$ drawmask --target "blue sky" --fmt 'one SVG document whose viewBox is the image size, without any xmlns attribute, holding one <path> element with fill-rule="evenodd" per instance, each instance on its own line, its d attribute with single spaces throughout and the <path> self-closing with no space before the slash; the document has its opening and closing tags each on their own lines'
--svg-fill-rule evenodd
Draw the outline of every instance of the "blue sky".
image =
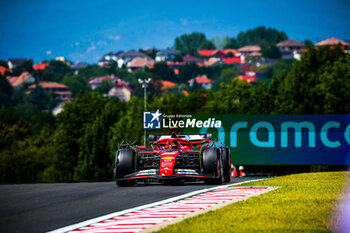
<svg viewBox="0 0 350 233">
<path fill-rule="evenodd" d="M 331 37 L 350 40 L 350 1 L 346 0 L 291 1 L 253 0 L 196 1 L 184 0 L 170 1 L 100 0 L 96 1 L 80 0 L 61 0 L 57 1 L 49 0 L 16 0 L 8 1 L 0 0 L 0 59 L 27 57 L 33 58 L 35 63 L 60 56 L 64 56 L 73 61 L 84 61 L 95 64 L 106 52 L 150 47 L 163 48 L 172 47 L 175 37 L 185 33 L 198 32 L 204 32 L 208 39 L 218 36 L 236 36 L 240 31 L 254 28 L 261 25 L 285 31 L 289 37 L 298 40 L 310 39 L 315 42 Z"/>
</svg>

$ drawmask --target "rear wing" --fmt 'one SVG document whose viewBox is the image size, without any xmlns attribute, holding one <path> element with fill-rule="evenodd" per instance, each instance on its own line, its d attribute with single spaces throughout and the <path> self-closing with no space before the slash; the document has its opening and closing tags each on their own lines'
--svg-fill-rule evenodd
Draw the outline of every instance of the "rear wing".
<svg viewBox="0 0 350 233">
<path fill-rule="evenodd" d="M 199 144 L 203 143 L 210 142 L 212 137 L 212 134 L 204 134 L 186 135 L 179 135 L 174 134 L 170 135 L 149 135 L 149 143 L 152 144 L 156 143 L 159 140 L 166 139 L 179 138 L 191 141 L 192 143 Z"/>
</svg>

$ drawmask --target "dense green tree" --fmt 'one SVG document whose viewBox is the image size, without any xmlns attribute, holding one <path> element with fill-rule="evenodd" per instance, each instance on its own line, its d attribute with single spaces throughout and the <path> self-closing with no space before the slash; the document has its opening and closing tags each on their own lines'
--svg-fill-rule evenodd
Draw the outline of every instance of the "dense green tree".
<svg viewBox="0 0 350 233">
<path fill-rule="evenodd" d="M 168 66 L 166 62 L 158 62 L 160 63 L 155 63 L 154 68 L 150 70 L 151 75 L 152 73 L 152 78 L 156 80 L 168 80 L 173 82 L 177 81 L 177 79 L 174 73 L 173 69 L 172 69 Z"/>
<path fill-rule="evenodd" d="M 173 60 L 175 62 L 183 62 L 183 56 L 180 54 L 176 54 Z"/>
<path fill-rule="evenodd" d="M 191 92 L 186 96 L 182 96 L 180 100 L 180 102 L 181 112 L 185 114 L 198 113 L 211 113 L 209 112 L 211 111 L 204 107 L 206 107 L 209 101 L 213 100 L 214 93 L 210 90 L 201 89 L 197 89 L 192 92 Z"/>
<path fill-rule="evenodd" d="M 122 102 L 116 103 L 110 100 L 105 106 L 101 114 L 90 124 L 85 129 L 84 135 L 80 138 L 79 143 L 80 147 L 78 164 L 75 170 L 75 180 L 110 180 L 113 176 L 113 164 L 116 148 L 109 148 L 114 144 L 109 141 L 113 137 L 112 130 L 112 126 L 119 121 L 124 114 L 125 110 L 125 104 Z"/>
<path fill-rule="evenodd" d="M 45 91 L 41 86 L 37 85 L 31 92 L 29 96 L 29 102 L 30 102 L 36 105 L 40 110 L 44 110 L 48 109 L 48 104 L 51 98 L 53 98 L 50 94 Z"/>
<path fill-rule="evenodd" d="M 313 114 L 318 114 L 327 112 L 338 113 L 343 113 L 348 112 L 350 108 L 348 104 L 350 97 L 347 87 L 349 75 L 349 55 L 345 54 L 339 47 L 332 48 L 326 46 L 318 48 L 309 47 L 307 52 L 302 55 L 301 61 L 295 61 L 290 72 L 286 73 L 279 78 L 278 93 L 275 100 L 275 111 L 280 113 Z"/>
<path fill-rule="evenodd" d="M 242 109 L 241 102 L 250 97 L 250 90 L 251 86 L 245 81 L 236 78 L 231 80 L 228 84 L 221 84 L 220 90 L 216 92 L 213 99 L 209 101 L 206 107 L 208 110 L 208 112 L 223 113 L 240 113 L 241 109 Z"/>
<path fill-rule="evenodd" d="M 50 164 L 49 157 L 52 150 L 51 143 L 51 131 L 47 130 L 45 126 L 41 126 L 41 130 L 35 131 L 29 121 L 20 116 L 20 114 L 13 109 L 0 109 L 0 138 L 1 136 L 0 145 L 0 183 L 33 182 L 42 181 L 42 171 Z"/>
<path fill-rule="evenodd" d="M 72 96 L 75 97 L 79 95 L 79 94 L 83 94 L 89 91 L 90 89 L 88 86 L 88 81 L 86 78 L 79 74 L 77 75 L 74 74 L 70 76 L 66 76 L 62 79 L 62 83 L 68 86 L 68 89 L 72 92 Z"/>
<path fill-rule="evenodd" d="M 8 63 L 5 61 L 1 59 L 0 60 L 0 66 L 2 66 L 6 68 L 8 68 Z"/>
<path fill-rule="evenodd" d="M 232 38 L 228 39 L 225 48 L 237 48 L 242 47 L 248 45 L 257 45 L 261 46 L 263 56 L 270 58 L 278 58 L 281 56 L 276 44 L 284 40 L 288 39 L 287 35 L 283 32 L 273 28 L 267 28 L 264 26 L 259 26 L 259 27 L 245 31 L 239 33 L 236 38 Z"/>
<path fill-rule="evenodd" d="M 0 74 L 0 108 L 2 108 L 6 107 L 11 106 L 12 102 L 11 98 L 13 93 L 13 89 L 11 85 L 9 83 L 5 77 Z"/>
<path fill-rule="evenodd" d="M 183 83 L 187 83 L 188 81 L 189 80 L 196 77 L 196 76 L 200 74 L 200 68 L 194 63 L 190 63 L 179 67 L 179 73 L 178 78 L 179 82 Z"/>
<path fill-rule="evenodd" d="M 307 39 L 306 40 L 305 38 L 304 43 L 306 46 L 306 47 L 313 46 L 313 42 L 311 40 Z"/>
<path fill-rule="evenodd" d="M 244 32 L 240 32 L 237 36 L 237 43 L 241 46 L 257 44 L 257 45 L 264 46 L 267 44 L 275 44 L 284 40 L 288 39 L 287 35 L 283 32 L 273 28 L 267 28 L 264 26 L 260 26 L 256 28 L 248 30 Z"/>
<path fill-rule="evenodd" d="M 265 46 L 265 48 L 263 48 L 262 52 L 262 56 L 265 57 L 275 59 L 281 58 L 281 54 L 278 47 L 276 45 L 272 44 L 272 45 Z"/>
<path fill-rule="evenodd" d="M 211 88 L 215 91 L 219 90 L 220 86 L 222 83 L 226 84 L 230 82 L 230 80 L 238 76 L 238 73 L 236 68 L 234 67 L 229 67 L 221 70 L 219 78 L 215 79 L 214 81 L 213 88 Z"/>
<path fill-rule="evenodd" d="M 264 82 L 260 82 L 257 84 L 252 86 L 249 90 L 249 98 L 241 98 L 239 112 L 243 114 L 268 114 L 273 110 L 274 104 L 274 100 L 273 98 L 268 91 L 268 87 L 266 83 Z"/>
<path fill-rule="evenodd" d="M 66 103 L 63 110 L 58 117 L 59 125 L 56 131 L 55 130 L 54 143 L 55 149 L 53 159 L 53 165 L 47 172 L 47 174 L 50 179 L 61 180 L 73 180 L 74 169 L 77 165 L 80 151 L 79 142 L 80 138 L 83 137 L 87 126 L 93 122 L 102 112 L 108 100 L 102 97 L 98 93 L 94 92 L 78 96 L 78 97 L 73 103 Z"/>
<path fill-rule="evenodd" d="M 197 50 L 200 49 L 215 49 L 215 45 L 210 41 L 207 40 L 205 35 L 202 33 L 193 32 L 192 34 L 184 34 L 179 37 L 178 36 L 175 40 L 174 46 L 176 50 L 180 51 L 183 55 L 185 54 L 198 55 Z"/>
<path fill-rule="evenodd" d="M 236 39 L 234 38 L 232 38 L 226 37 L 225 42 L 224 49 L 238 49 L 240 46 Z"/>
<path fill-rule="evenodd" d="M 13 71 L 12 75 L 14 76 L 18 76 L 22 74 L 24 72 L 34 73 L 33 72 L 33 61 L 29 60 L 25 61 L 22 65 L 16 66 L 13 70 Z"/>
<path fill-rule="evenodd" d="M 79 75 L 85 79 L 86 80 L 88 80 L 93 77 L 97 77 L 111 75 L 111 74 L 107 68 L 101 67 L 97 65 L 89 65 L 79 70 Z"/>
<path fill-rule="evenodd" d="M 34 115 L 40 112 L 40 110 L 38 106 L 36 104 L 29 102 L 25 101 L 27 102 L 20 103 L 13 107 L 24 117 L 24 118 L 29 119 Z"/>
<path fill-rule="evenodd" d="M 109 90 L 115 86 L 115 82 L 110 80 L 103 80 L 101 83 L 101 84 L 96 90 L 102 95 L 108 94 Z"/>
<path fill-rule="evenodd" d="M 263 72 L 265 78 L 271 79 L 272 77 L 276 75 L 280 72 L 285 71 L 290 71 L 294 62 L 294 59 L 278 59 L 275 64 L 271 65 L 261 65 L 257 70 Z"/>
<path fill-rule="evenodd" d="M 125 113 L 121 117 L 119 121 L 112 126 L 112 137 L 110 141 L 110 148 L 118 149 L 120 143 L 127 142 L 134 142 L 138 145 L 141 145 L 143 141 L 143 117 L 144 105 L 143 99 L 139 99 L 133 96 L 127 104 Z M 116 152 L 114 149 L 111 153 Z"/>
<path fill-rule="evenodd" d="M 73 70 L 66 64 L 60 61 L 52 60 L 50 61 L 49 62 L 49 66 L 44 70 L 40 70 L 34 71 L 33 76 L 39 79 L 39 81 L 49 81 L 61 83 L 63 78 L 66 76 L 72 75 L 73 74 Z"/>
<path fill-rule="evenodd" d="M 4 149 L 10 149 L 15 143 L 19 141 L 24 140 L 24 138 L 31 134 L 30 126 L 28 122 L 14 109 L 10 108 L 0 109 L 0 139 L 1 137 L 0 144 L 0 151 Z"/>
</svg>

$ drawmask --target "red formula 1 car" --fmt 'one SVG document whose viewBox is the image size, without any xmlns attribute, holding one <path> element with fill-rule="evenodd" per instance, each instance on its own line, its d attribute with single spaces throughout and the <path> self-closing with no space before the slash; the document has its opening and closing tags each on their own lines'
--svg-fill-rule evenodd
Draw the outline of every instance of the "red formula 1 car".
<svg viewBox="0 0 350 233">
<path fill-rule="evenodd" d="M 120 149 L 117 151 L 114 171 L 117 185 L 120 186 L 129 186 L 134 185 L 136 181 L 171 183 L 178 182 L 202 180 L 207 184 L 219 184 L 230 181 L 231 169 L 231 164 L 230 149 L 224 146 L 216 147 L 211 143 L 211 134 L 189 135 L 178 135 L 174 133 L 171 135 L 163 135 L 159 136 L 153 135 L 148 136 L 152 148 L 148 148 L 144 146 L 138 146 L 125 149 Z"/>
</svg>

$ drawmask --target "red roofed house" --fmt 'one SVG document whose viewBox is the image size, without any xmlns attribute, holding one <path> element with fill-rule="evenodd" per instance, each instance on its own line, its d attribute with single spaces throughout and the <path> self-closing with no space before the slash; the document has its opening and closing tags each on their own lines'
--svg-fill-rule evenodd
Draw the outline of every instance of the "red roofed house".
<svg viewBox="0 0 350 233">
<path fill-rule="evenodd" d="M 19 76 L 8 76 L 7 79 L 11 86 L 15 88 L 20 88 L 26 83 L 31 83 L 35 82 L 35 78 L 29 73 L 28 72 L 24 72 Z"/>
<path fill-rule="evenodd" d="M 350 49 L 350 43 L 349 43 L 345 41 L 340 40 L 336 38 L 328 38 L 328 39 L 321 41 L 315 44 L 316 47 L 325 46 L 331 46 L 340 45 L 343 50 L 345 50 L 349 51 Z"/>
<path fill-rule="evenodd" d="M 198 50 L 198 54 L 205 57 L 211 57 L 213 56 L 219 58 L 224 58 L 225 56 L 225 54 L 221 51 L 223 50 Z"/>
<path fill-rule="evenodd" d="M 147 56 L 145 57 L 137 57 L 133 59 L 129 62 L 127 63 L 127 67 L 129 72 L 132 72 L 147 66 L 152 66 L 154 64 L 154 60 L 151 58 Z"/>
<path fill-rule="evenodd" d="M 206 89 L 206 90 L 211 89 L 212 85 L 212 80 L 206 77 L 208 76 L 205 75 L 201 75 L 203 76 L 198 76 L 195 78 L 189 80 L 188 82 L 190 87 L 192 87 L 196 84 L 195 83 L 201 88 Z"/>
<path fill-rule="evenodd" d="M 5 67 L 4 66 L 0 66 L 0 73 L 1 75 L 5 75 L 5 72 L 9 72 L 12 73 L 12 70 Z"/>
<path fill-rule="evenodd" d="M 70 100 L 72 97 L 72 93 L 69 91 L 67 86 L 65 85 L 54 82 L 40 82 L 39 85 L 41 87 L 46 91 L 56 97 L 62 100 Z M 32 84 L 34 85 L 29 86 L 29 90 L 31 91 L 36 88 L 36 84 Z"/>
<path fill-rule="evenodd" d="M 160 84 L 161 84 L 161 88 L 159 88 L 163 91 L 169 88 L 171 88 L 175 86 L 176 84 L 173 82 L 166 80 L 159 80 Z"/>
<path fill-rule="evenodd" d="M 232 53 L 235 58 L 237 55 L 237 50 L 233 49 L 224 49 L 220 51 L 226 56 L 230 53 Z"/>
<path fill-rule="evenodd" d="M 213 56 L 220 50 L 198 50 L 198 54 L 201 56 L 205 56 L 208 57 Z"/>
<path fill-rule="evenodd" d="M 209 57 L 214 56 L 220 58 L 224 58 L 230 53 L 234 54 L 233 55 L 233 56 L 237 56 L 237 51 L 234 49 L 224 49 L 222 50 L 198 50 L 198 54 L 202 56 Z"/>
<path fill-rule="evenodd" d="M 188 91 L 184 90 L 181 91 L 183 95 L 187 96 L 189 93 Z"/>
<path fill-rule="evenodd" d="M 234 63 L 240 64 L 242 61 L 240 57 L 229 57 L 227 58 L 226 58 L 222 61 L 226 64 L 236 64 Z"/>
<path fill-rule="evenodd" d="M 102 81 L 109 80 L 114 82 L 115 83 L 119 81 L 120 81 L 119 77 L 115 76 L 113 74 L 109 76 L 103 76 L 95 78 L 89 81 L 88 84 L 91 88 L 93 90 L 94 90 L 100 86 L 102 82 Z"/>
<path fill-rule="evenodd" d="M 255 82 L 257 81 L 257 77 L 255 72 L 247 72 L 243 75 L 239 75 L 238 77 L 239 79 L 247 81 L 248 83 Z"/>
<path fill-rule="evenodd" d="M 166 80 L 154 80 L 152 83 L 154 87 L 158 90 L 162 91 L 162 92 L 166 90 L 174 87 L 175 85 L 176 87 L 176 83 Z"/>
<path fill-rule="evenodd" d="M 295 59 L 300 60 L 301 55 L 302 51 L 306 48 L 305 44 L 304 44 L 292 39 L 288 40 L 286 40 L 281 42 L 277 44 L 277 48 L 278 47 L 283 59 Z"/>
<path fill-rule="evenodd" d="M 47 62 L 43 63 L 40 63 L 36 65 L 33 66 L 33 69 L 36 70 L 45 70 L 49 65 L 49 63 Z"/>
<path fill-rule="evenodd" d="M 237 56 L 241 56 L 242 61 L 244 61 L 246 57 L 261 56 L 261 47 L 256 45 L 248 45 L 250 46 L 245 46 L 237 50 L 238 52 Z"/>
<path fill-rule="evenodd" d="M 118 83 L 117 81 L 114 87 L 109 90 L 108 95 L 108 96 L 112 96 L 117 97 L 122 101 L 127 102 L 130 100 L 133 90 L 129 87 L 128 83 L 124 81 L 119 79 Z"/>
</svg>

